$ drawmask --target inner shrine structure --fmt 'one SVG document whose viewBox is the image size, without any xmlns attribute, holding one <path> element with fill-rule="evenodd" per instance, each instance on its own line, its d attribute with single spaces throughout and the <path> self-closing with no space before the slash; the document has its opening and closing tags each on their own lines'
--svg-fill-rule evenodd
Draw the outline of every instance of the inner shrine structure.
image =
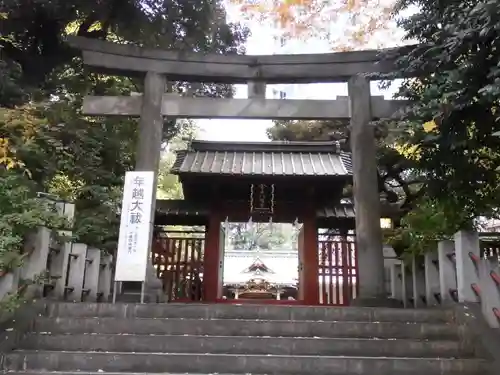
<svg viewBox="0 0 500 375">
<path fill-rule="evenodd" d="M 320 288 L 338 304 L 347 304 L 356 293 L 357 280 L 355 248 L 351 245 L 348 238 L 353 236 L 355 215 L 352 203 L 341 203 L 343 188 L 352 181 L 352 168 L 350 154 L 341 151 L 336 142 L 297 142 L 237 143 L 193 141 L 188 149 L 178 153 L 172 172 L 178 175 L 183 188 L 184 200 L 163 200 L 157 202 L 156 225 L 180 225 L 201 226 L 206 227 L 203 259 L 197 266 L 192 262 L 183 262 L 183 267 L 171 261 L 168 269 L 186 268 L 185 272 L 178 271 L 173 280 L 193 280 L 187 274 L 203 274 L 203 302 L 221 302 L 223 282 L 225 222 L 267 222 L 294 223 L 301 226 L 298 238 L 298 255 L 299 259 L 298 276 L 298 303 L 313 305 L 328 301 L 320 295 Z M 196 259 L 193 253 L 183 257 L 171 253 L 187 246 L 193 252 L 188 239 L 167 240 L 159 256 L 170 256 L 176 259 Z M 330 229 L 332 240 L 320 247 L 320 229 Z"/>
</svg>

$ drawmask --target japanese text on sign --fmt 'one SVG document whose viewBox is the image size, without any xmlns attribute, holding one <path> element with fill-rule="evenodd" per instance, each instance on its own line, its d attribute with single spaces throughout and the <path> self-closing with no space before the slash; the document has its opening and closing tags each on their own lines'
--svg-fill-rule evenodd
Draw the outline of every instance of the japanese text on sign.
<svg viewBox="0 0 500 375">
<path fill-rule="evenodd" d="M 117 265 L 115 281 L 142 281 L 145 276 L 145 271 L 150 244 L 149 244 L 151 228 L 151 216 L 153 192 L 153 186 L 154 176 L 153 172 L 127 172 L 125 180 L 124 195 L 123 195 L 119 242 L 118 246 Z"/>
</svg>

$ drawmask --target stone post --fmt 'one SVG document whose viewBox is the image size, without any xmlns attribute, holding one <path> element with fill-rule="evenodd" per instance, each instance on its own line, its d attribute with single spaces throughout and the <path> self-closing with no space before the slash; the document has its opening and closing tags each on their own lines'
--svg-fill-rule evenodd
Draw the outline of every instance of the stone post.
<svg viewBox="0 0 500 375">
<path fill-rule="evenodd" d="M 405 262 L 403 260 L 401 263 L 401 281 L 402 297 L 403 307 L 407 308 L 408 302 L 408 280 L 407 275 Z"/>
<path fill-rule="evenodd" d="M 72 246 L 71 252 L 69 255 L 69 265 L 68 263 L 69 271 L 68 280 L 66 289 L 67 295 L 67 299 L 74 302 L 82 302 L 82 294 L 84 282 L 84 278 L 86 261 L 87 245 L 79 243 L 73 243 Z"/>
<path fill-rule="evenodd" d="M 480 259 L 480 244 L 477 232 L 461 231 L 454 234 L 455 246 L 456 269 L 457 285 L 458 299 L 460 303 L 473 302 L 479 302 L 478 296 L 476 295 L 471 286 L 473 283 L 477 285 L 479 280 L 477 273 L 476 266 L 471 258 L 470 254 Z"/>
<path fill-rule="evenodd" d="M 156 193 L 157 181 L 163 135 L 164 120 L 162 114 L 162 101 L 166 85 L 166 80 L 163 75 L 153 72 L 147 72 L 145 79 L 144 90 L 139 127 L 139 133 L 137 150 L 136 155 L 136 171 L 153 171 L 155 176 L 154 180 L 150 224 L 150 237 L 148 243 L 149 252 L 146 273 L 145 292 L 150 302 L 153 302 L 159 299 L 162 292 L 162 283 L 157 277 L 152 262 L 150 248 L 151 250 L 156 204 Z"/>
<path fill-rule="evenodd" d="M 403 301 L 403 305 L 405 308 L 409 306 L 410 301 L 414 294 L 413 285 L 412 267 L 413 261 L 402 261 L 401 268 L 401 282 Z"/>
<path fill-rule="evenodd" d="M 421 297 L 424 293 L 425 289 L 425 277 L 419 265 L 415 256 L 414 256 L 412 260 L 412 286 L 413 304 L 415 308 L 423 307 L 424 304 Z"/>
<path fill-rule="evenodd" d="M 495 308 L 500 312 L 500 285 L 495 281 L 495 277 L 500 276 L 500 268 L 498 258 L 494 257 L 487 259 L 478 259 L 477 267 L 479 282 L 479 286 L 481 293 L 481 309 L 490 327 L 496 328 L 500 328 L 500 322 L 493 312 Z"/>
<path fill-rule="evenodd" d="M 15 269 L 10 272 L 6 273 L 0 277 L 0 300 L 3 300 L 7 295 L 11 294 L 16 293 L 19 287 L 19 274 L 18 269 Z M 1 312 L 0 315 L 1 318 Z"/>
<path fill-rule="evenodd" d="M 55 280 L 54 289 L 52 295 L 54 299 L 63 299 L 66 291 L 68 266 L 70 253 L 71 253 L 72 243 L 70 242 L 66 242 L 61 245 L 57 251 L 53 251 L 51 258 L 50 266 L 49 270 L 51 277 Z"/>
<path fill-rule="evenodd" d="M 430 252 L 425 254 L 424 262 L 425 268 L 425 293 L 428 307 L 429 306 L 437 305 L 438 303 L 436 296 L 440 291 L 438 256 L 437 252 Z"/>
<path fill-rule="evenodd" d="M 84 288 L 87 292 L 86 301 L 90 301 L 94 302 L 97 301 L 98 290 L 99 274 L 101 266 L 100 264 L 101 258 L 101 250 L 94 248 L 88 248 L 86 258 L 86 266 L 84 284 Z"/>
<path fill-rule="evenodd" d="M 39 277 L 47 275 L 47 263 L 50 249 L 51 235 L 51 230 L 45 227 L 39 227 L 37 232 L 30 236 L 25 246 L 25 250 L 28 254 L 24 260 L 21 268 L 20 275 L 21 280 L 26 280 L 27 282 L 34 281 Z M 42 297 L 43 291 L 43 284 L 36 283 L 29 286 L 26 292 L 29 297 Z"/>
<path fill-rule="evenodd" d="M 442 303 L 448 303 L 453 301 L 450 291 L 456 289 L 457 287 L 456 271 L 454 262 L 449 258 L 454 254 L 455 250 L 455 245 L 453 241 L 447 240 L 443 240 L 438 243 L 438 259 L 439 269 L 440 291 L 441 299 Z"/>
<path fill-rule="evenodd" d="M 400 276 L 401 274 L 401 261 L 396 261 L 390 265 L 390 288 L 391 298 L 402 301 L 402 284 Z"/>
<path fill-rule="evenodd" d="M 51 259 L 49 267 L 49 272 L 54 288 L 50 296 L 55 299 L 63 299 L 65 294 L 67 272 L 69 257 L 71 250 L 71 242 L 66 242 L 61 244 L 56 248 L 51 249 Z M 66 217 L 71 224 L 71 228 L 74 219 L 75 209 L 75 204 L 64 202 L 56 202 L 56 209 L 61 216 Z M 62 230 L 57 233 L 61 236 L 65 236 L 69 237 L 73 234 L 71 230 Z"/>
<path fill-rule="evenodd" d="M 113 255 L 106 254 L 101 258 L 99 278 L 98 285 L 98 295 L 100 301 L 108 302 L 110 297 L 112 280 Z"/>
<path fill-rule="evenodd" d="M 378 188 L 378 173 L 377 169 L 374 130 L 370 123 L 372 119 L 370 97 L 370 81 L 361 75 L 356 75 L 349 80 L 348 85 L 350 108 L 350 134 L 353 170 L 353 185 L 354 205 L 356 209 L 356 238 L 358 258 L 359 288 L 358 301 L 352 301 L 357 305 L 374 306 L 387 304 L 389 302 L 385 293 L 384 278 L 384 260 L 382 238 L 382 233 L 380 225 L 380 200 Z"/>
</svg>

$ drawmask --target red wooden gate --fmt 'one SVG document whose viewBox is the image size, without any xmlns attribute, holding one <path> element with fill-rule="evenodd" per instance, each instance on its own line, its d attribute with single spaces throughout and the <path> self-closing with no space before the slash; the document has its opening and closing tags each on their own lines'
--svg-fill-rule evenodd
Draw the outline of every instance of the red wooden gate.
<svg viewBox="0 0 500 375">
<path fill-rule="evenodd" d="M 203 298 L 203 265 L 205 240 L 204 233 L 196 232 L 161 232 L 156 234 L 153 247 L 153 257 L 157 275 L 163 282 L 163 287 L 168 301 L 186 302 L 189 301 L 201 301 Z"/>
<path fill-rule="evenodd" d="M 354 236 L 335 236 L 329 237 L 325 236 L 321 236 L 318 242 L 319 280 L 319 300 L 321 305 L 348 305 L 352 299 L 356 297 L 358 284 L 357 259 L 355 240 Z"/>
</svg>

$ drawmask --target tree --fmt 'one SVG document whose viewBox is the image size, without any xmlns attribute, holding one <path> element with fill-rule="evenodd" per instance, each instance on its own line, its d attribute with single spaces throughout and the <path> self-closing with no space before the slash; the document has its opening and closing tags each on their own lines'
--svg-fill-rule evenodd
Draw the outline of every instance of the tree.
<svg viewBox="0 0 500 375">
<path fill-rule="evenodd" d="M 387 203 L 385 207 L 394 219 L 398 219 L 411 209 L 414 201 L 423 194 L 421 179 L 419 174 L 414 172 L 415 162 L 411 159 L 407 158 L 404 152 L 404 146 L 399 139 L 399 132 L 383 123 L 379 123 L 376 128 L 375 135 L 377 139 L 377 156 L 379 168 L 379 189 L 381 193 L 381 199 Z M 275 140 L 300 141 L 338 141 L 340 148 L 350 153 L 349 128 L 347 120 L 328 120 L 320 121 L 289 120 L 285 121 L 275 121 L 273 126 L 266 131 L 270 139 Z M 351 194 L 348 188 L 346 194 Z"/>
<path fill-rule="evenodd" d="M 389 165 L 397 165 L 408 186 L 408 177 L 417 183 L 408 190 L 414 197 L 408 215 L 402 219 L 401 226 L 393 236 L 402 243 L 413 248 L 413 252 L 422 252 L 427 243 L 418 244 L 424 237 L 433 240 L 445 237 L 457 230 L 472 227 L 476 217 L 497 215 L 499 202 L 499 183 L 497 170 L 500 164 L 499 144 L 500 139 L 493 134 L 499 131 L 499 113 L 497 109 L 499 100 L 498 78 L 500 73 L 498 45 L 499 13 L 497 0 L 472 2 L 438 2 L 423 0 L 402 0 L 397 9 L 402 18 L 399 24 L 406 34 L 406 40 L 416 40 L 419 44 L 408 53 L 397 55 L 397 72 L 372 78 L 392 80 L 401 77 L 416 77 L 404 81 L 398 96 L 409 100 L 410 104 L 406 111 L 390 120 L 377 122 L 379 127 L 395 135 L 384 149 L 392 152 L 388 155 L 379 152 L 379 158 L 388 156 L 391 162 L 378 160 L 383 169 Z M 419 9 L 409 17 L 403 14 L 411 7 Z"/>
<path fill-rule="evenodd" d="M 280 121 L 274 121 L 273 126 L 267 130 L 268 137 L 273 140 L 296 141 L 329 141 L 335 139 L 347 139 L 347 134 L 348 122 L 343 120 L 331 120 L 319 121 L 313 120 L 309 121 L 303 120 L 284 120 Z"/>
<path fill-rule="evenodd" d="M 178 134 L 170 141 L 166 150 L 164 150 L 162 158 L 160 162 L 160 169 L 158 178 L 157 195 L 157 199 L 182 199 L 183 197 L 182 187 L 177 176 L 170 173 L 170 171 L 175 161 L 175 151 L 185 149 L 189 140 L 194 139 L 197 131 L 195 123 L 191 121 L 183 121 L 184 125 Z"/>
<path fill-rule="evenodd" d="M 54 74 L 60 73 L 78 55 L 78 51 L 73 50 L 63 41 L 66 35 L 72 34 L 90 38 L 105 39 L 155 47 L 221 53 L 244 52 L 243 44 L 248 32 L 240 26 L 226 23 L 224 9 L 220 0 L 211 1 L 182 0 L 78 0 L 69 2 L 64 0 L 5 0 L 0 6 L 0 47 L 2 64 L 11 67 L 8 72 L 22 71 L 19 86 L 31 89 L 32 94 L 42 89 L 50 91 L 55 89 Z M 219 94 L 229 95 L 232 91 L 231 86 L 219 86 Z M 201 86 L 208 93 L 214 94 L 214 85 Z"/>
<path fill-rule="evenodd" d="M 417 163 L 405 157 L 405 151 L 412 146 L 401 144 L 393 132 L 383 132 L 379 130 L 379 143 L 377 153 L 379 169 L 381 198 L 397 203 L 392 218 L 396 225 L 394 229 L 384 230 L 385 242 L 391 244 L 398 255 L 408 254 L 416 255 L 435 250 L 438 241 L 449 238 L 466 223 L 472 224 L 472 217 L 466 212 L 457 209 L 446 200 L 437 200 L 428 196 Z M 269 138 L 276 140 L 301 141 L 321 141 L 339 139 L 344 141 L 345 149 L 349 150 L 347 125 L 341 121 L 276 121 L 273 127 L 268 130 Z"/>
<path fill-rule="evenodd" d="M 499 176 L 496 170 L 500 165 L 500 139 L 492 134 L 500 130 L 498 106 L 500 91 L 498 84 L 500 73 L 498 62 L 500 58 L 499 42 L 500 13 L 498 0 L 480 1 L 437 2 L 424 0 L 404 0 L 399 3 L 399 10 L 403 11 L 409 7 L 418 7 L 418 12 L 401 20 L 400 25 L 406 33 L 407 38 L 416 39 L 420 44 L 409 53 L 397 57 L 397 71 L 382 77 L 390 80 L 397 76 L 418 77 L 405 80 L 398 95 L 410 100 L 411 104 L 405 112 L 392 121 L 405 130 L 404 141 L 413 148 L 410 157 L 414 160 L 419 171 L 424 178 L 424 187 L 430 200 L 445 203 L 450 212 L 463 212 L 461 226 L 470 226 L 472 219 L 480 215 L 490 216 L 497 214 L 499 203 Z M 421 124 L 433 124 L 424 128 Z"/>
<path fill-rule="evenodd" d="M 333 0 L 329 1 L 319 0 L 274 0 L 254 2 L 250 0 L 231 0 L 238 7 L 240 13 L 245 15 L 247 19 L 276 26 L 283 31 L 284 36 L 290 38 L 308 38 L 312 37 L 324 40 L 328 40 L 333 49 L 338 51 L 355 49 L 369 44 L 377 48 L 399 43 L 398 32 L 394 30 L 393 11 L 396 0 Z"/>
<path fill-rule="evenodd" d="M 242 47 L 247 31 L 238 26 L 225 24 L 221 2 L 199 1 L 82 1 L 78 2 L 17 0 L 2 2 L 0 10 L 0 27 L 1 69 L 9 74 L 1 77 L 0 98 L 0 170 L 31 178 L 34 188 L 29 190 L 32 196 L 37 191 L 48 192 L 76 203 L 76 225 L 74 231 L 76 240 L 111 251 L 116 248 L 118 217 L 124 173 L 133 168 L 135 146 L 137 135 L 137 120 L 125 118 L 88 118 L 81 115 L 80 110 L 83 97 L 88 94 L 105 95 L 128 95 L 133 91 L 141 91 L 141 82 L 132 79 L 91 74 L 84 70 L 76 52 L 63 43 L 65 35 L 72 34 L 144 45 L 223 53 L 242 52 Z M 229 96 L 233 93 L 230 85 L 198 85 L 192 88 L 181 82 L 174 84 L 172 90 L 190 95 Z M 171 141 L 187 123 L 182 121 L 165 121 L 163 138 L 165 142 Z"/>
<path fill-rule="evenodd" d="M 445 239 L 450 239 L 460 229 L 473 229 L 473 222 L 466 211 L 456 210 L 456 207 L 443 200 L 438 201 L 427 196 L 422 196 L 415 201 L 411 211 L 403 216 L 397 227 L 391 230 L 385 231 L 385 238 L 388 243 L 392 245 L 395 251 L 399 255 L 405 254 L 412 255 L 422 255 L 428 252 L 436 251 L 438 242 Z M 468 223 L 467 227 L 462 223 Z"/>
<path fill-rule="evenodd" d="M 293 242 L 296 241 L 293 231 L 290 224 L 270 223 L 229 223 L 228 237 L 232 248 L 238 250 L 255 250 L 259 249 L 270 250 L 285 246 L 294 247 Z"/>
</svg>

